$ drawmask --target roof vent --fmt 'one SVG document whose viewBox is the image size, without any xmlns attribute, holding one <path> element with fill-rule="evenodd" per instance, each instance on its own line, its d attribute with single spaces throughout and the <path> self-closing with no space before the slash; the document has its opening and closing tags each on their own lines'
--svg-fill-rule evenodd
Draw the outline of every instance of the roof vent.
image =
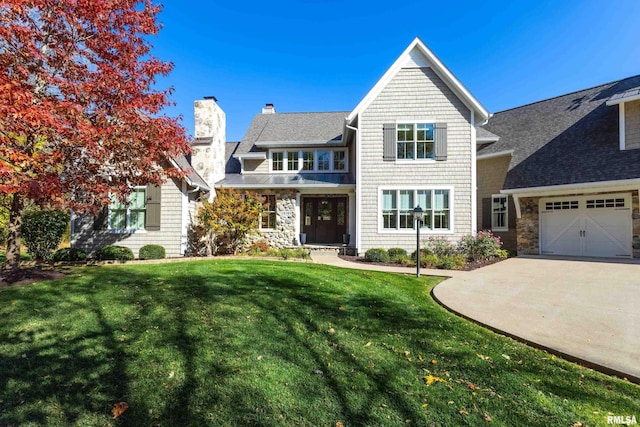
<svg viewBox="0 0 640 427">
<path fill-rule="evenodd" d="M 267 103 L 263 109 L 262 110 L 262 114 L 275 114 L 276 112 L 273 104 Z"/>
</svg>

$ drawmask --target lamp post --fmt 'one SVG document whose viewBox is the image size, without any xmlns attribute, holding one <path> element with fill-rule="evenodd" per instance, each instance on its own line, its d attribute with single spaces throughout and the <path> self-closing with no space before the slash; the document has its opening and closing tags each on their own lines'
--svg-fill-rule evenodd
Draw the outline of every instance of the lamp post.
<svg viewBox="0 0 640 427">
<path fill-rule="evenodd" d="M 420 277 L 420 230 L 422 221 L 424 216 L 424 211 L 419 205 L 414 208 L 413 213 L 413 217 L 415 221 L 416 225 L 417 234 L 416 255 L 416 277 Z"/>
</svg>

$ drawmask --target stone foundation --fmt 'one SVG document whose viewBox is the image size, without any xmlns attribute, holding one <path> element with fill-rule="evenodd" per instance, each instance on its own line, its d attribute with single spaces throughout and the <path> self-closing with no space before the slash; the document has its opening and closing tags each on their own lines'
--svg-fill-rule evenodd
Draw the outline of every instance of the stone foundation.
<svg viewBox="0 0 640 427">
<path fill-rule="evenodd" d="M 295 232 L 297 219 L 295 211 L 296 203 L 296 191 L 288 190 L 269 191 L 265 190 L 263 191 L 256 191 L 260 194 L 276 194 L 276 226 L 274 230 L 260 230 L 253 234 L 247 237 L 247 245 L 251 245 L 255 241 L 265 240 L 271 247 L 278 248 L 282 248 L 294 246 L 298 243 L 298 237 Z"/>
</svg>

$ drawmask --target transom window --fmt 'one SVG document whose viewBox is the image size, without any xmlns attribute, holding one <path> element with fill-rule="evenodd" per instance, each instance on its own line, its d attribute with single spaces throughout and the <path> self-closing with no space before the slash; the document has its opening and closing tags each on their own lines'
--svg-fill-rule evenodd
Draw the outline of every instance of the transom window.
<svg viewBox="0 0 640 427">
<path fill-rule="evenodd" d="M 434 158 L 434 125 L 431 123 L 399 123 L 397 126 L 397 159 L 429 159 Z"/>
<path fill-rule="evenodd" d="M 315 150 L 293 151 L 286 151 L 272 150 L 270 154 L 271 171 L 296 172 L 348 172 L 348 158 L 346 149 L 334 149 L 332 150 Z"/>
<path fill-rule="evenodd" d="M 115 196 L 111 196 L 111 204 L 109 205 L 108 228 L 111 230 L 144 230 L 146 226 L 146 187 L 136 187 L 129 196 L 126 203 L 120 202 Z"/>
<path fill-rule="evenodd" d="M 508 229 L 508 195 L 493 195 L 492 198 L 492 215 L 491 224 L 492 230 L 504 231 Z"/>
<path fill-rule="evenodd" d="M 267 229 L 276 229 L 276 196 L 272 194 L 273 195 L 262 195 L 262 207 L 263 209 L 260 220 L 260 229 L 264 230 Z"/>
<path fill-rule="evenodd" d="M 417 204 L 424 210 L 424 218 L 420 227 L 432 230 L 447 231 L 451 230 L 451 218 L 450 209 L 449 190 L 441 189 L 403 189 L 401 190 L 391 189 L 381 191 L 381 218 L 383 230 L 410 230 L 415 229 L 415 222 L 413 219 L 413 210 Z"/>
</svg>

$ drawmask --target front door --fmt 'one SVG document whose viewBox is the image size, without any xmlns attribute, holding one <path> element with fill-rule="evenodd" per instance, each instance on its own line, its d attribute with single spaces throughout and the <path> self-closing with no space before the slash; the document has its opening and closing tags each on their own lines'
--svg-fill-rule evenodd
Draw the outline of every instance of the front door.
<svg viewBox="0 0 640 427">
<path fill-rule="evenodd" d="M 340 197 L 328 197 L 305 197 L 303 200 L 303 218 L 302 231 L 307 234 L 307 243 L 342 243 L 342 236 L 346 231 L 347 205 L 347 198 L 342 196 Z"/>
</svg>

